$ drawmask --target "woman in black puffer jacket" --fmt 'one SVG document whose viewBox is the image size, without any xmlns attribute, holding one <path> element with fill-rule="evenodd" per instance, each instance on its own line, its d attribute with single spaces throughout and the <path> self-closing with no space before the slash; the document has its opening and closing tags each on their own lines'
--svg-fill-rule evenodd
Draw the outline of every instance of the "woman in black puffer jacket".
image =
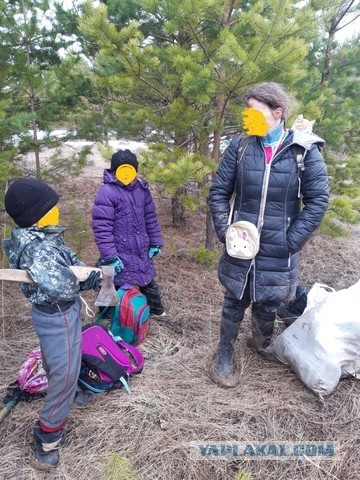
<svg viewBox="0 0 360 480">
<path fill-rule="evenodd" d="M 226 289 L 221 321 L 220 340 L 210 370 L 210 377 L 223 387 L 235 387 L 239 381 L 234 362 L 234 345 L 245 310 L 252 303 L 252 341 L 254 348 L 266 358 L 272 359 L 268 347 L 271 341 L 277 309 L 284 300 L 292 298 L 296 290 L 298 253 L 319 225 L 327 209 L 328 201 L 328 183 L 326 167 L 320 151 L 324 144 L 323 140 L 315 135 L 285 129 L 285 123 L 291 101 L 283 86 L 270 82 L 256 85 L 247 92 L 244 98 L 246 106 L 262 112 L 268 125 L 267 136 L 252 136 L 239 163 L 238 152 L 241 137 L 235 137 L 231 142 L 220 164 L 210 189 L 209 204 L 216 232 L 220 241 L 224 243 L 230 209 L 230 198 L 236 193 L 232 222 L 243 220 L 251 222 L 259 228 L 260 218 L 263 210 L 263 222 L 260 239 L 260 248 L 256 257 L 250 260 L 242 260 L 229 256 L 225 250 L 219 262 L 219 280 Z M 296 159 L 296 154 L 302 153 L 305 169 L 300 171 Z"/>
</svg>

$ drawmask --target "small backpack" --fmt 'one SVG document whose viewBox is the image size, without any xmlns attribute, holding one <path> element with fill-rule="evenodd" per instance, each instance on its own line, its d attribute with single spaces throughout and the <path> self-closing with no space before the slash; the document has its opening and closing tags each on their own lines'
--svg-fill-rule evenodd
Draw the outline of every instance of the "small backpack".
<svg viewBox="0 0 360 480">
<path fill-rule="evenodd" d="M 7 388 L 3 399 L 0 403 L 0 423 L 5 417 L 18 402 L 23 401 L 28 402 L 34 399 L 37 399 L 46 395 L 48 384 L 48 382 L 45 371 L 42 364 L 42 356 L 40 347 L 36 347 L 27 357 L 20 367 L 16 381 L 11 383 Z"/>
<path fill-rule="evenodd" d="M 95 324 L 89 324 L 82 327 L 82 363 L 79 378 L 79 383 L 82 388 L 86 388 L 96 393 L 107 391 L 113 389 L 119 388 L 123 385 L 130 394 L 128 383 L 129 375 L 142 372 L 144 361 L 143 355 L 137 348 L 120 340 L 116 341 L 109 331 L 105 327 Z"/>
<path fill-rule="evenodd" d="M 31 394 L 45 392 L 48 386 L 48 382 L 45 371 L 42 365 L 42 356 L 40 347 L 36 347 L 28 356 L 21 366 L 19 370 L 17 377 L 19 386 L 21 390 Z"/>
<path fill-rule="evenodd" d="M 146 296 L 141 293 L 135 286 L 128 289 L 121 288 L 117 290 L 119 301 L 117 307 L 110 307 L 110 318 L 111 320 L 110 331 L 114 337 L 121 337 L 122 340 L 132 345 L 138 345 L 144 340 L 149 326 L 150 308 L 147 303 Z M 98 316 L 94 323 L 99 323 L 107 310 L 105 308 Z"/>
</svg>

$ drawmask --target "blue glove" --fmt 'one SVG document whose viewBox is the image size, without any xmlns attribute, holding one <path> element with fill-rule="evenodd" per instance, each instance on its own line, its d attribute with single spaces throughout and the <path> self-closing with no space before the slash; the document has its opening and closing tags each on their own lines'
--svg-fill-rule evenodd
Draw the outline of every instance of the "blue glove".
<svg viewBox="0 0 360 480">
<path fill-rule="evenodd" d="M 114 267 L 116 273 L 120 273 L 124 268 L 124 265 L 120 258 L 117 256 L 109 259 L 101 259 L 101 265 L 111 266 Z"/>
<path fill-rule="evenodd" d="M 149 247 L 149 250 L 148 255 L 150 259 L 157 255 L 161 255 L 161 248 L 158 246 L 154 246 L 156 247 Z"/>
</svg>

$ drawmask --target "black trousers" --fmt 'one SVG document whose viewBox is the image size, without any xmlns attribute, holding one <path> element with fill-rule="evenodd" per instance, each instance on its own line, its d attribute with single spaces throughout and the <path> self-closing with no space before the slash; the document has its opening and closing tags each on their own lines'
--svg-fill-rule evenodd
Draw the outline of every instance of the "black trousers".
<svg viewBox="0 0 360 480">
<path fill-rule="evenodd" d="M 249 292 L 249 281 L 245 289 L 242 299 L 240 300 L 235 297 L 228 291 L 225 291 L 220 330 L 220 343 L 234 343 L 238 335 L 240 325 L 245 313 L 246 308 L 248 308 L 251 302 Z M 281 302 L 267 301 L 269 302 L 252 302 L 252 315 L 251 322 L 253 341 L 255 348 L 260 349 L 265 348 L 270 344 L 273 332 L 277 309 Z"/>
<path fill-rule="evenodd" d="M 139 287 L 140 292 L 146 296 L 148 304 L 150 308 L 150 314 L 156 315 L 160 315 L 164 312 L 164 308 L 162 304 L 159 289 L 155 281 L 153 279 L 149 284 L 145 286 Z M 99 307 L 99 315 L 103 310 L 108 309 L 108 311 L 103 318 L 110 318 L 110 309 L 107 307 Z M 119 286 L 115 286 L 116 290 L 120 288 Z"/>
<path fill-rule="evenodd" d="M 150 314 L 160 315 L 164 312 L 164 308 L 162 304 L 159 290 L 158 286 L 153 279 L 149 284 L 145 286 L 139 287 L 141 293 L 145 295 L 147 299 L 147 302 L 150 308 Z"/>
</svg>

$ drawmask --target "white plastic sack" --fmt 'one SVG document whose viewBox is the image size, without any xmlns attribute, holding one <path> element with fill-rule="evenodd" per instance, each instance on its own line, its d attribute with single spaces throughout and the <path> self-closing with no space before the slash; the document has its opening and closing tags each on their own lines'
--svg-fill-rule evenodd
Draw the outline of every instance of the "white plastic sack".
<svg viewBox="0 0 360 480">
<path fill-rule="evenodd" d="M 307 305 L 303 312 L 303 314 L 310 309 L 321 303 L 327 296 L 333 292 L 335 292 L 335 289 L 324 284 L 319 283 L 315 283 L 309 291 L 307 295 Z"/>
<path fill-rule="evenodd" d="M 317 301 L 316 302 L 311 294 L 306 310 L 295 322 L 276 338 L 272 346 L 275 355 L 282 362 L 290 365 L 307 387 L 321 396 L 328 395 L 334 391 L 341 377 L 352 375 L 360 380 L 360 281 L 348 289 L 344 289 L 337 292 L 321 292 L 322 300 L 316 293 Z"/>
</svg>

